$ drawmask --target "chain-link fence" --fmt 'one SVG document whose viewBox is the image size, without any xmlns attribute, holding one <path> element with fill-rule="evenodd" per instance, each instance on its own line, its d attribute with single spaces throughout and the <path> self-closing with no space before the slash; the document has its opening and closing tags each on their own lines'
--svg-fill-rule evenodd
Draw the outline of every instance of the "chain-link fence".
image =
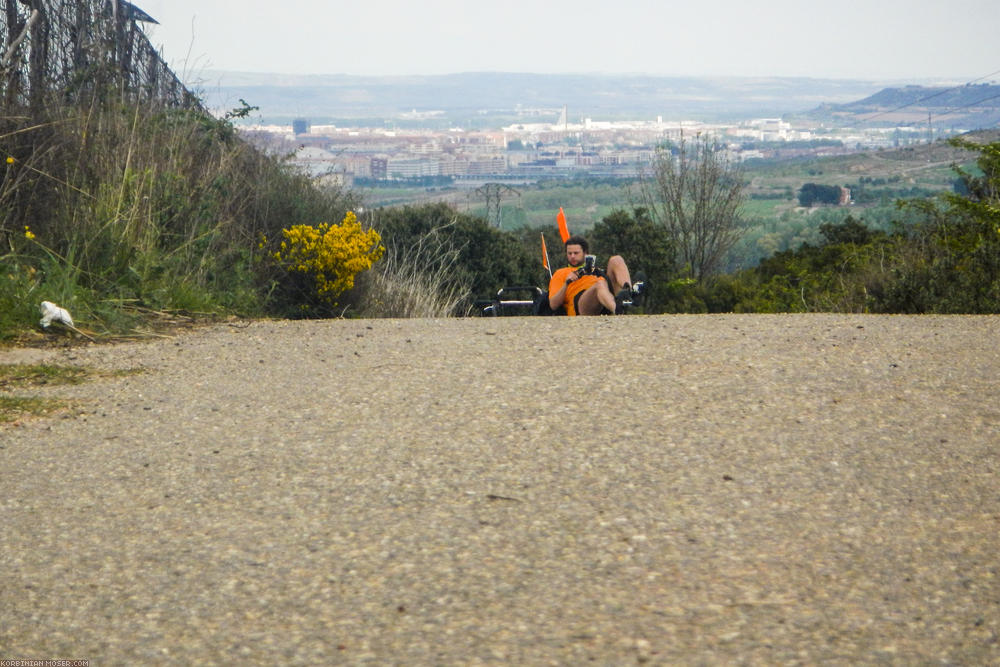
<svg viewBox="0 0 1000 667">
<path fill-rule="evenodd" d="M 39 110 L 49 103 L 71 104 L 82 100 L 93 94 L 116 94 L 125 100 L 175 107 L 198 107 L 199 103 L 168 67 L 137 24 L 150 19 L 141 9 L 123 0 L 0 0 L 0 35 L 3 41 L 0 56 L 0 98 L 5 109 L 24 108 Z"/>
</svg>

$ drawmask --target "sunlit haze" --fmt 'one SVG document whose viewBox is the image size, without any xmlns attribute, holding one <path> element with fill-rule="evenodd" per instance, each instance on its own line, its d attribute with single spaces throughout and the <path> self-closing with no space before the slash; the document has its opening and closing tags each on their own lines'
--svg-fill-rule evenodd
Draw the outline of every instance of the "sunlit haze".
<svg viewBox="0 0 1000 667">
<path fill-rule="evenodd" d="M 970 81 L 1000 70 L 1000 42 L 994 33 L 1000 22 L 1000 4 L 993 0 L 958 0 L 931 2 L 920 0 L 842 0 L 824 5 L 800 0 L 672 2 L 661 0 L 622 0 L 610 3 L 511 0 L 495 4 L 455 0 L 427 0 L 423 2 L 318 2 L 307 0 L 221 2 L 217 0 L 136 0 L 136 4 L 160 22 L 144 25 L 145 32 L 175 70 L 188 80 L 207 70 L 300 74 L 427 75 L 477 71 L 552 73 L 639 73 L 681 76 L 787 76 L 823 78 Z"/>
</svg>

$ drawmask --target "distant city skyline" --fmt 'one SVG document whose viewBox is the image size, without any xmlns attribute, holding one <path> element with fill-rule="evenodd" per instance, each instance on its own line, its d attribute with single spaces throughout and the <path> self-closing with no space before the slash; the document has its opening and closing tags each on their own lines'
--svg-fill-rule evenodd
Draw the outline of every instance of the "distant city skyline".
<svg viewBox="0 0 1000 667">
<path fill-rule="evenodd" d="M 149 39 L 182 78 L 193 79 L 205 70 L 299 74 L 426 75 L 481 71 L 552 73 L 642 73 L 677 76 L 782 76 L 876 80 L 961 82 L 1000 79 L 1000 42 L 993 33 L 1000 22 L 1000 7 L 995 0 L 953 0 L 949 3 L 906 0 L 845 0 L 820 6 L 799 0 L 671 2 L 660 0 L 624 0 L 602 5 L 557 0 L 538 2 L 511 0 L 495 5 L 455 0 L 382 3 L 244 0 L 237 4 L 197 0 L 137 0 L 137 4 L 160 23 L 143 25 Z"/>
</svg>

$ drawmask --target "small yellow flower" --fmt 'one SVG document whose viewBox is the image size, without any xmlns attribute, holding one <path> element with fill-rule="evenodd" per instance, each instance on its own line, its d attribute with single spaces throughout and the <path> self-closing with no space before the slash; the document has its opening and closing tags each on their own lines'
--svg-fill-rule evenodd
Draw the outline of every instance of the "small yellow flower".
<svg viewBox="0 0 1000 667">
<path fill-rule="evenodd" d="M 26 225 L 24 229 L 25 229 L 25 234 L 24 232 L 25 237 L 29 240 L 33 240 L 36 238 L 34 233 L 30 230 L 29 226 Z"/>
<path fill-rule="evenodd" d="M 7 164 L 12 164 L 15 162 L 15 158 L 11 156 L 8 156 L 6 159 Z"/>
</svg>

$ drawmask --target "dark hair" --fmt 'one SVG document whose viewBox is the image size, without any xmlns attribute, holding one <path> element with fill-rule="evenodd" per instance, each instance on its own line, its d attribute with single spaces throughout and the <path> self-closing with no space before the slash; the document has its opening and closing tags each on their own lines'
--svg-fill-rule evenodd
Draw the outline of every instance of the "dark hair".
<svg viewBox="0 0 1000 667">
<path fill-rule="evenodd" d="M 587 241 L 584 237 L 577 235 L 573 235 L 568 238 L 565 242 L 564 247 L 573 244 L 580 245 L 584 253 L 589 253 L 589 245 Z"/>
</svg>

